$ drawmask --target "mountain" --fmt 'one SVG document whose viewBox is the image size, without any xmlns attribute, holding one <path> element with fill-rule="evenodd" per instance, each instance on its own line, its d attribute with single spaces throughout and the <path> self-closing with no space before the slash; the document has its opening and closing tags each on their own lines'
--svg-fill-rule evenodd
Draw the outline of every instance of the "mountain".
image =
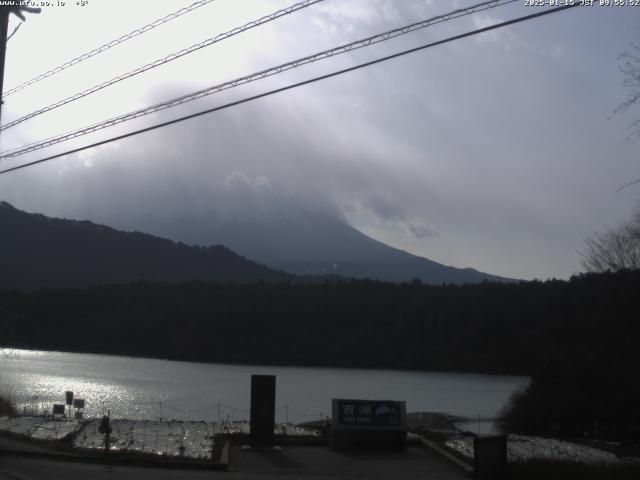
<svg viewBox="0 0 640 480">
<path fill-rule="evenodd" d="M 511 282 L 515 280 L 478 271 L 471 268 L 454 268 L 392 247 L 369 237 L 334 215 L 327 213 L 280 205 L 280 214 L 266 209 L 252 217 L 248 215 L 216 215 L 184 217 L 174 220 L 148 217 L 109 219 L 108 224 L 118 220 L 123 228 L 140 228 L 156 235 L 191 244 L 223 244 L 242 255 L 274 268 L 298 275 L 334 274 L 346 277 L 367 278 L 396 282 L 411 281 L 416 278 L 428 284 L 453 283 L 476 283 L 484 281 Z"/>
<path fill-rule="evenodd" d="M 125 283 L 141 280 L 167 282 L 182 282 L 194 279 L 236 283 L 256 282 L 260 280 L 279 282 L 294 279 L 293 275 L 271 269 L 242 257 L 223 246 L 195 247 L 137 232 L 129 233 L 89 222 L 50 218 L 43 215 L 23 212 L 4 202 L 0 202 L 0 289 L 24 289 L 70 287 L 83 287 L 91 285 Z"/>
</svg>

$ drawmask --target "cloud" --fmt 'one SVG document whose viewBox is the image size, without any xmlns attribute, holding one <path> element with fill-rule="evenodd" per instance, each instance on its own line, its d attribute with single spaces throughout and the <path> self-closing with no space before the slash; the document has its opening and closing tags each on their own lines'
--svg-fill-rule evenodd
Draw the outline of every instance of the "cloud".
<svg viewBox="0 0 640 480">
<path fill-rule="evenodd" d="M 393 196 L 388 192 L 383 193 L 379 191 L 369 192 L 369 193 L 362 201 L 363 205 L 379 217 L 387 221 L 400 220 L 404 219 L 405 215 L 400 206 Z"/>
<path fill-rule="evenodd" d="M 353 29 L 353 24 L 374 25 L 379 25 L 380 23 L 398 21 L 401 15 L 393 0 L 378 0 L 373 8 L 370 0 L 344 0 L 338 3 L 334 2 L 326 2 L 319 5 L 316 11 L 333 22 L 338 22 L 347 21 L 350 29 Z"/>
<path fill-rule="evenodd" d="M 259 193 L 265 191 L 273 191 L 273 187 L 268 177 L 262 175 L 251 178 L 243 171 L 235 170 L 226 176 L 223 182 L 224 186 L 230 191 L 237 190 L 244 194 L 248 190 L 254 193 Z"/>
<path fill-rule="evenodd" d="M 441 235 L 435 228 L 430 225 L 423 223 L 406 223 L 408 229 L 414 237 L 418 239 L 422 239 L 430 237 L 437 237 Z"/>
</svg>

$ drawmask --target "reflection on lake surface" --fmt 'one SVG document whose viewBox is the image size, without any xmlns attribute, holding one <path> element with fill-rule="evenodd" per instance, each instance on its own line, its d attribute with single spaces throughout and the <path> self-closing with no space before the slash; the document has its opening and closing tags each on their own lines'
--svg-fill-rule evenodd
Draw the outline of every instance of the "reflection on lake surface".
<svg viewBox="0 0 640 480">
<path fill-rule="evenodd" d="M 525 377 L 402 371 L 293 367 L 271 367 L 192 363 L 116 356 L 7 349 L 0 349 L 0 392 L 12 395 L 20 410 L 24 407 L 51 410 L 52 403 L 64 403 L 64 391 L 73 390 L 77 398 L 86 398 L 85 416 L 99 416 L 109 408 L 114 418 L 148 419 L 161 417 L 188 420 L 216 420 L 220 418 L 249 419 L 250 374 L 272 374 L 277 376 L 277 421 L 303 422 L 330 415 L 331 399 L 336 397 L 405 400 L 408 411 L 434 411 L 475 418 L 479 415 L 485 418 L 494 417 L 513 391 L 527 385 L 529 379 Z"/>
</svg>

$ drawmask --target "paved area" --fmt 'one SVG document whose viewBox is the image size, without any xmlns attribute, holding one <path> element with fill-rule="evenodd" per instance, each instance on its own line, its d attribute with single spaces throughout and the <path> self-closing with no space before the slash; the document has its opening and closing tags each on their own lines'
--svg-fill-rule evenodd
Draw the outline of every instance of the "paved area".
<svg viewBox="0 0 640 480">
<path fill-rule="evenodd" d="M 229 471 L 202 471 L 105 465 L 59 460 L 0 455 L 0 480 L 27 480 L 64 478 L 65 480 L 100 479 L 200 479 L 262 480 L 273 479 L 329 480 L 342 479 L 405 479 L 428 478 L 432 480 L 459 480 L 468 478 L 464 472 L 435 455 L 416 447 L 410 447 L 404 452 L 368 452 L 346 454 L 334 452 L 327 447 L 298 447 L 290 446 L 280 451 L 258 450 L 244 451 L 237 447 L 231 448 Z"/>
<path fill-rule="evenodd" d="M 461 470 L 440 458 L 417 447 L 409 447 L 405 451 L 391 452 L 372 452 L 342 453 L 334 452 L 327 447 L 293 447 L 285 447 L 282 451 L 258 450 L 243 451 L 238 447 L 231 448 L 230 457 L 230 470 L 244 473 L 280 476 L 286 475 L 292 478 L 328 478 L 405 479 L 428 478 L 434 480 L 454 480 L 468 478 Z"/>
<path fill-rule="evenodd" d="M 12 438 L 0 435 L 0 450 L 4 449 L 13 450 L 27 451 L 32 452 L 51 452 L 55 450 L 47 446 L 41 445 L 31 441 Z"/>
<path fill-rule="evenodd" d="M 106 479 L 141 480 L 208 479 L 232 478 L 223 472 L 177 470 L 136 467 L 129 467 L 82 463 L 21 457 L 0 456 L 0 480 L 55 480 L 59 479 L 70 480 L 97 480 Z M 258 479 L 262 477 L 233 477 L 241 479 Z"/>
</svg>

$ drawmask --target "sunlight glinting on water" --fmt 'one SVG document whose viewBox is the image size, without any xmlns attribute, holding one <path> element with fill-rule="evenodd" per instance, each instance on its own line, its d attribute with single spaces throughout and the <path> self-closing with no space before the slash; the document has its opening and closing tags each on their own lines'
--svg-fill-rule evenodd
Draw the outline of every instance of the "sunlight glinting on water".
<svg viewBox="0 0 640 480">
<path fill-rule="evenodd" d="M 277 374 L 276 417 L 278 421 L 303 422 L 330 415 L 331 398 L 369 398 L 407 401 L 407 411 L 436 411 L 474 418 L 480 415 L 485 418 L 494 417 L 513 391 L 527 385 L 528 379 L 523 377 L 375 370 L 250 366 L 207 364 L 101 355 L 3 349 L 0 353 L 0 392 L 13 400 L 19 410 L 41 413 L 51 411 L 54 403 L 65 404 L 65 391 L 72 390 L 76 398 L 82 398 L 86 400 L 85 417 L 98 417 L 110 411 L 113 418 L 146 419 L 170 418 L 184 420 L 249 419 L 250 374 Z"/>
</svg>

